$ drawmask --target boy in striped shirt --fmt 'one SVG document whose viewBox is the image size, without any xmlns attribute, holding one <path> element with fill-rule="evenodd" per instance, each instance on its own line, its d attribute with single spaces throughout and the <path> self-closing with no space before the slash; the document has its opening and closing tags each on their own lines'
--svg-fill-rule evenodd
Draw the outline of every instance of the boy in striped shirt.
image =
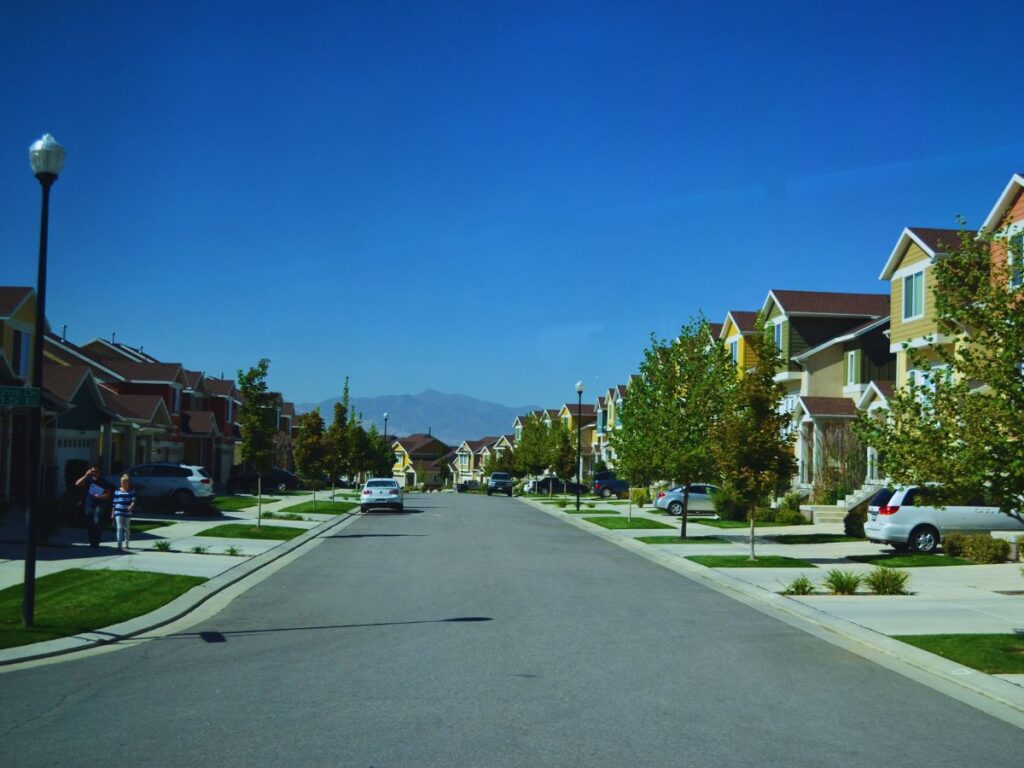
<svg viewBox="0 0 1024 768">
<path fill-rule="evenodd" d="M 123 545 L 125 550 L 129 549 L 130 521 L 135 505 L 135 494 L 129 475 L 123 474 L 120 480 L 120 487 L 113 493 L 113 509 L 112 518 L 116 524 L 117 549 L 121 550 Z"/>
</svg>

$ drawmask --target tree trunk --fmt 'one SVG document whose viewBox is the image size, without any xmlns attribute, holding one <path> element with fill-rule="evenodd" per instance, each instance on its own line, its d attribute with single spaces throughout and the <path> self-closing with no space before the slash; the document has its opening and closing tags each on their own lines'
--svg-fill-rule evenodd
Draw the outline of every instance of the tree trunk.
<svg viewBox="0 0 1024 768">
<path fill-rule="evenodd" d="M 257 480 L 258 502 L 258 509 L 257 526 L 258 530 L 261 526 L 262 512 L 262 479 L 260 475 L 258 475 Z"/>
<path fill-rule="evenodd" d="M 755 549 L 755 523 L 754 512 L 750 511 L 750 527 L 749 531 L 750 551 L 749 560 L 754 561 L 756 560 Z"/>
<path fill-rule="evenodd" d="M 688 509 L 689 491 L 689 485 L 688 482 L 683 485 L 684 490 L 683 495 L 683 503 L 681 515 L 681 519 L 680 538 L 683 539 L 687 538 Z"/>
</svg>

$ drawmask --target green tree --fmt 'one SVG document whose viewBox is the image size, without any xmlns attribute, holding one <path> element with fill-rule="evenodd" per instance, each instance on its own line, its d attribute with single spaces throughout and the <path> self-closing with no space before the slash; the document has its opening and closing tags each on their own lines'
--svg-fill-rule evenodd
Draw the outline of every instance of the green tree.
<svg viewBox="0 0 1024 768">
<path fill-rule="evenodd" d="M 370 440 L 366 431 L 362 426 L 360 418 L 354 415 L 350 419 L 348 431 L 349 443 L 349 461 L 353 472 L 362 480 L 372 464 Z"/>
<path fill-rule="evenodd" d="M 313 489 L 314 513 L 316 509 L 316 493 L 323 481 L 327 466 L 329 453 L 323 420 L 318 407 L 299 417 L 299 426 L 294 448 L 294 456 L 298 475 Z"/>
<path fill-rule="evenodd" d="M 754 539 L 756 510 L 769 504 L 771 500 L 791 479 L 796 467 L 789 436 L 790 416 L 781 409 L 784 392 L 774 378 L 779 362 L 779 352 L 765 326 L 764 318 L 759 318 L 759 332 L 748 337 L 757 363 L 738 380 L 725 404 L 722 416 L 714 425 L 712 446 L 722 482 L 748 512 L 750 523 L 750 559 L 755 559 Z"/>
<path fill-rule="evenodd" d="M 332 499 L 334 496 L 334 486 L 339 477 L 350 474 L 350 458 L 348 428 L 349 394 L 349 380 L 346 376 L 342 398 L 334 405 L 332 422 L 326 433 L 327 451 L 326 470 L 330 476 L 332 488 Z"/>
<path fill-rule="evenodd" d="M 540 474 L 551 465 L 550 459 L 548 430 L 544 423 L 537 414 L 531 414 L 524 423 L 520 442 L 517 446 L 513 460 L 517 476 L 534 476 Z"/>
<path fill-rule="evenodd" d="M 652 337 L 637 375 L 629 385 L 628 399 L 623 403 L 622 427 L 613 433 L 621 460 L 624 445 L 627 467 L 646 462 L 648 468 L 641 473 L 648 482 L 653 478 L 668 480 L 684 488 L 680 536 L 687 537 L 689 483 L 714 481 L 718 475 L 713 433 L 723 415 L 737 381 L 736 370 L 723 346 L 708 335 L 706 318 L 698 315 L 683 326 L 677 338 L 671 341 Z"/>
<path fill-rule="evenodd" d="M 246 370 L 239 369 L 237 373 L 238 386 L 242 403 L 237 416 L 242 434 L 242 456 L 244 465 L 258 472 L 257 490 L 258 500 L 257 528 L 261 526 L 262 512 L 262 475 L 270 469 L 275 453 L 274 439 L 277 427 L 277 404 L 275 396 L 269 392 L 266 381 L 269 369 L 270 361 L 264 357 L 254 366 Z"/>
<path fill-rule="evenodd" d="M 883 454 L 886 474 L 898 484 L 919 484 L 942 480 L 935 492 L 942 503 L 954 503 L 982 494 L 1003 512 L 1022 520 L 1021 500 L 1024 496 L 1024 315 L 1024 283 L 1021 279 L 1024 251 L 1021 233 L 1006 235 L 1006 227 L 996 232 L 977 233 L 964 229 L 950 242 L 941 244 L 947 252 L 932 268 L 936 314 L 940 332 L 954 340 L 952 344 L 933 341 L 924 347 L 906 347 L 910 368 L 923 374 L 895 392 L 888 402 L 888 412 L 878 419 L 861 415 L 854 427 L 860 439 Z"/>
<path fill-rule="evenodd" d="M 560 422 L 552 425 L 547 441 L 549 446 L 549 465 L 557 476 L 568 482 L 576 474 L 576 454 L 575 439 L 566 425 Z"/>
<path fill-rule="evenodd" d="M 368 464 L 367 469 L 373 476 L 389 478 L 393 476 L 393 468 L 395 461 L 392 438 L 386 438 L 378 432 L 375 425 L 373 423 L 367 433 L 368 453 Z"/>
</svg>

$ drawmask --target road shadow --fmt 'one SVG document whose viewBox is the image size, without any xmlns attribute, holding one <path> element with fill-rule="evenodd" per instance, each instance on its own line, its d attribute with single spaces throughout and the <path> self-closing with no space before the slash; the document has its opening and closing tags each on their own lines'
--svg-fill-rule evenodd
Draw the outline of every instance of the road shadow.
<svg viewBox="0 0 1024 768">
<path fill-rule="evenodd" d="M 373 538 L 407 537 L 425 537 L 427 534 L 397 534 L 384 533 L 380 534 L 341 534 L 322 537 L 328 539 L 350 539 Z"/>
<path fill-rule="evenodd" d="M 222 643 L 233 637 L 241 637 L 288 632 L 301 632 L 348 629 L 414 625 L 454 623 L 477 623 L 494 621 L 492 617 L 470 616 L 441 619 L 349 624 L 270 628 L 227 631 L 206 631 L 179 633 L 151 639 L 167 640 L 200 639 L 209 643 Z"/>
<path fill-rule="evenodd" d="M 418 508 L 406 508 L 400 511 L 396 510 L 385 509 L 372 509 L 360 514 L 368 515 L 391 516 L 395 516 L 415 514 L 421 514 L 423 510 Z"/>
</svg>

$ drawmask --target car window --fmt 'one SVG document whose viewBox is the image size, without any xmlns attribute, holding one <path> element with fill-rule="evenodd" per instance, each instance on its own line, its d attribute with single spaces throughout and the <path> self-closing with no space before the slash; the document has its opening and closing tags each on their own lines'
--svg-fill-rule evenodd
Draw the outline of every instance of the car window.
<svg viewBox="0 0 1024 768">
<path fill-rule="evenodd" d="M 197 470 L 200 475 L 206 478 L 211 478 L 212 480 L 212 476 L 209 473 L 205 468 L 200 468 Z"/>
<path fill-rule="evenodd" d="M 162 465 L 154 465 L 152 468 L 152 475 L 155 477 L 173 477 L 180 476 L 177 467 Z"/>
<path fill-rule="evenodd" d="M 365 484 L 369 487 L 397 487 L 397 481 L 389 480 L 370 480 Z"/>
<path fill-rule="evenodd" d="M 141 465 L 130 470 L 129 473 L 131 477 L 148 477 L 152 475 L 153 465 Z"/>
<path fill-rule="evenodd" d="M 692 484 L 690 487 L 690 494 L 706 494 L 706 486 L 699 484 Z"/>
<path fill-rule="evenodd" d="M 887 505 L 894 492 L 892 489 L 885 488 L 878 491 L 872 498 L 869 503 L 869 507 L 879 507 Z"/>
</svg>

